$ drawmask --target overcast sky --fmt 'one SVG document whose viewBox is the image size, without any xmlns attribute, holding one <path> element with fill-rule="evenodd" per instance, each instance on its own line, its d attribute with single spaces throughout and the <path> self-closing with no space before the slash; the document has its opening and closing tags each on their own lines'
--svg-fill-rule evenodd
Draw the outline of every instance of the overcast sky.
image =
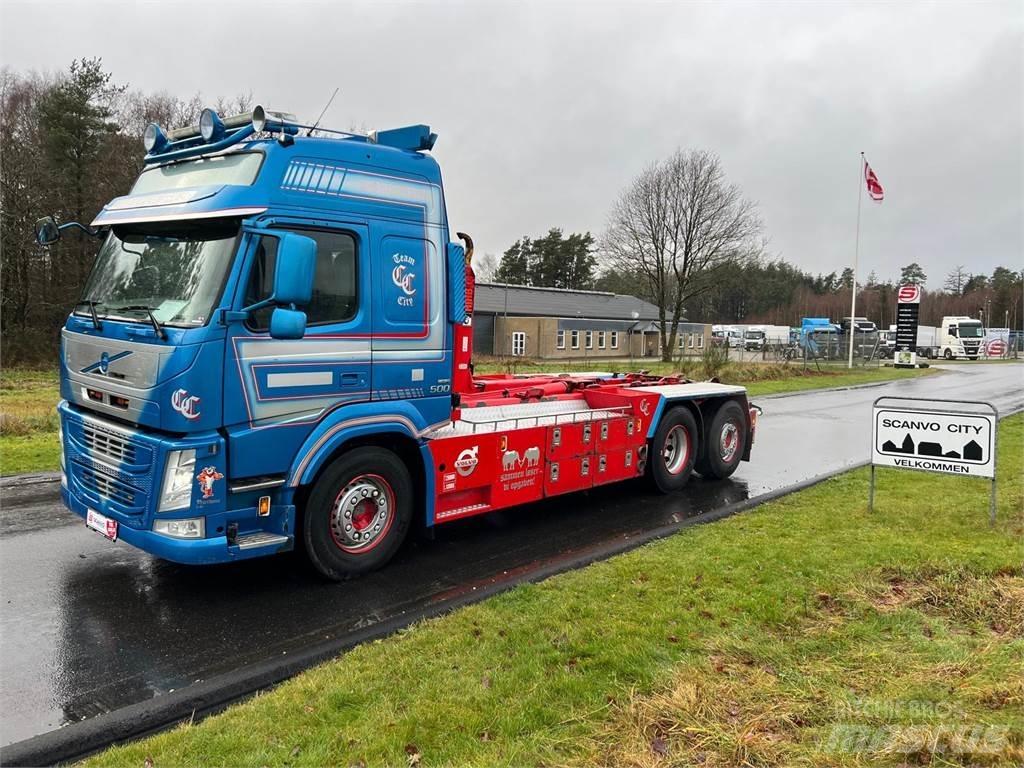
<svg viewBox="0 0 1024 768">
<path fill-rule="evenodd" d="M 435 151 L 445 176 L 450 223 L 475 235 L 480 250 L 499 253 L 521 234 L 540 235 L 553 226 L 601 233 L 612 199 L 646 165 L 680 147 L 706 148 L 720 154 L 728 177 L 758 202 L 773 252 L 813 272 L 838 271 L 852 262 L 862 149 L 885 187 L 884 204 L 863 203 L 860 276 L 897 277 L 899 265 L 918 260 L 936 288 L 955 264 L 988 274 L 996 266 L 1024 267 L 1024 3 L 838 4 L 555 3 L 388 3 L 206 2 L 202 4 L 16 1 L 0 0 L 0 60 L 16 70 L 59 70 L 76 57 L 101 56 L 116 80 L 142 90 L 217 96 L 251 91 L 256 101 L 313 120 L 336 86 L 342 90 L 324 121 L 326 126 L 381 128 L 425 121 L 440 135 Z"/>
</svg>

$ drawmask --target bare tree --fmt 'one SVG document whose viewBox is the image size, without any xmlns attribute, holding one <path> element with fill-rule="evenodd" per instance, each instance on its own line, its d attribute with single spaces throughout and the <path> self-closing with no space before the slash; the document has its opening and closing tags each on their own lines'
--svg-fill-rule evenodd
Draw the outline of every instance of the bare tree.
<svg viewBox="0 0 1024 768">
<path fill-rule="evenodd" d="M 950 272 L 945 281 L 944 288 L 947 292 L 957 295 L 962 295 L 964 287 L 972 276 L 965 269 L 964 265 L 958 265 Z"/>
<path fill-rule="evenodd" d="M 474 257 L 473 268 L 477 282 L 489 282 L 493 280 L 498 268 L 498 258 L 495 254 L 489 253 L 484 253 Z"/>
<path fill-rule="evenodd" d="M 663 340 L 662 359 L 670 362 L 676 342 L 678 323 L 682 321 L 685 302 L 709 289 L 719 268 L 735 260 L 748 258 L 759 251 L 762 225 L 754 204 L 744 198 L 738 186 L 727 183 L 718 155 L 702 150 L 679 150 L 670 157 L 648 167 L 622 193 L 613 206 L 603 244 L 604 254 L 615 268 L 637 272 L 647 281 L 650 294 L 658 308 L 661 336 Z"/>
</svg>

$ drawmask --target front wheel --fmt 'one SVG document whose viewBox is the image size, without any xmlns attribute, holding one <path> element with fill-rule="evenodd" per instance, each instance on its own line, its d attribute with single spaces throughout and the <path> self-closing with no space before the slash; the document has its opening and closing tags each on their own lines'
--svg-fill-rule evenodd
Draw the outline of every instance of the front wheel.
<svg viewBox="0 0 1024 768">
<path fill-rule="evenodd" d="M 948 349 L 948 348 L 944 350 L 943 355 L 945 359 L 946 360 L 950 360 L 954 357 L 953 356 L 950 349 Z"/>
<path fill-rule="evenodd" d="M 328 467 L 314 485 L 306 506 L 303 534 L 305 549 L 313 566 L 323 575 L 332 580 L 341 580 L 376 569 L 391 559 L 401 545 L 410 527 L 413 507 L 413 487 L 409 472 L 404 463 L 391 451 L 375 447 L 365 447 L 343 454 Z"/>
<path fill-rule="evenodd" d="M 745 446 L 746 424 L 742 407 L 735 401 L 728 401 L 717 410 L 712 418 L 708 428 L 704 451 L 699 470 L 703 476 L 723 479 L 732 475 L 738 467 L 743 455 Z"/>
<path fill-rule="evenodd" d="M 661 420 L 656 430 L 650 447 L 649 480 L 657 490 L 663 493 L 669 493 L 680 489 L 686 485 L 692 473 L 699 446 L 696 422 L 690 410 L 684 407 L 676 407 L 666 413 Z"/>
</svg>

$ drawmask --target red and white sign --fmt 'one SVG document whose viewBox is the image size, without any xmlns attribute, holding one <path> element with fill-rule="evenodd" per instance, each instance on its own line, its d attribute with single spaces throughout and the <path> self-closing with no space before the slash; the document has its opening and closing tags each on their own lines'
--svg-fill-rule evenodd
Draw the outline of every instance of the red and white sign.
<svg viewBox="0 0 1024 768">
<path fill-rule="evenodd" d="M 1001 339 L 995 339 L 988 342 L 985 349 L 987 357 L 1001 357 L 1007 352 L 1007 344 Z"/>
<path fill-rule="evenodd" d="M 908 284 L 899 286 L 898 293 L 898 303 L 903 304 L 915 304 L 920 303 L 920 299 L 921 293 L 920 286 L 913 284 Z"/>
</svg>

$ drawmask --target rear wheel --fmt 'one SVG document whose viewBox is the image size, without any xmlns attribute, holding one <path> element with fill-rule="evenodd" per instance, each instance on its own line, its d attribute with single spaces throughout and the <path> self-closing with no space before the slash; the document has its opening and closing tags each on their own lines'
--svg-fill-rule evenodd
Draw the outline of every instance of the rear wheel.
<svg viewBox="0 0 1024 768">
<path fill-rule="evenodd" d="M 699 470 L 704 477 L 724 479 L 732 475 L 740 464 L 745 447 L 746 425 L 742 408 L 736 401 L 728 401 L 717 410 L 711 420 L 706 433 L 705 449 L 702 455 Z"/>
<path fill-rule="evenodd" d="M 652 440 L 649 463 L 649 480 L 657 490 L 666 493 L 678 490 L 685 486 L 692 473 L 699 446 L 698 433 L 695 420 L 691 412 L 686 407 L 677 407 L 667 412 L 661 420 Z"/>
<path fill-rule="evenodd" d="M 383 565 L 396 553 L 407 533 L 412 519 L 413 489 L 409 473 L 403 462 L 391 451 L 375 447 L 364 447 L 342 455 L 329 466 L 317 481 L 308 499 L 303 529 L 305 548 L 312 564 L 321 574 L 333 580 L 340 580 L 370 571 Z"/>
</svg>

